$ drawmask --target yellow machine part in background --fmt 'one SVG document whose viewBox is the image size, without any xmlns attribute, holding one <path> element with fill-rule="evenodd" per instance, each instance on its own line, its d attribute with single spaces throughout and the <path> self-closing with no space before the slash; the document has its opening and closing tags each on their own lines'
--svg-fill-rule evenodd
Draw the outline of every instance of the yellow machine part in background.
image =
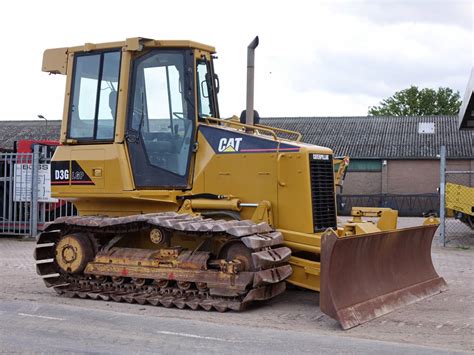
<svg viewBox="0 0 474 355">
<path fill-rule="evenodd" d="M 450 183 L 446 183 L 446 200 L 445 200 L 447 211 L 448 209 L 448 215 L 454 216 L 458 219 L 464 223 L 469 227 L 474 230 L 474 188 L 457 184 Z"/>
</svg>

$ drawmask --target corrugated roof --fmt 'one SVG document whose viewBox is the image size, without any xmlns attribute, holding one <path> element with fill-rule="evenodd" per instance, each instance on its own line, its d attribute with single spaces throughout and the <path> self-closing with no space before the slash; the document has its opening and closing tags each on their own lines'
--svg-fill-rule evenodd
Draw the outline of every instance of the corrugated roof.
<svg viewBox="0 0 474 355">
<path fill-rule="evenodd" d="M 48 121 L 47 126 L 44 120 L 37 119 L 33 121 L 0 121 L 0 149 L 13 149 L 15 141 L 26 139 L 43 140 L 59 140 L 61 121 Z"/>
<path fill-rule="evenodd" d="M 474 159 L 474 131 L 458 131 L 458 116 L 420 116 L 412 117 L 363 116 L 359 117 L 289 117 L 261 118 L 261 124 L 297 131 L 302 134 L 304 142 L 332 148 L 336 155 L 348 155 L 353 158 L 412 159 L 435 159 L 439 153 L 441 144 L 447 147 L 447 157 L 457 159 Z M 434 134 L 418 133 L 419 124 L 428 122 L 434 122 Z"/>
<path fill-rule="evenodd" d="M 474 159 L 474 131 L 458 131 L 458 125 L 457 116 L 382 117 L 362 116 L 360 117 L 294 117 L 262 118 L 261 123 L 267 125 L 298 131 L 302 133 L 304 142 L 331 148 L 338 155 L 348 155 L 352 158 L 371 158 L 394 159 L 403 158 L 424 159 L 435 159 L 442 144 L 446 145 L 448 158 L 455 159 Z M 33 121 L 0 121 L 0 148 L 13 149 L 13 142 L 22 139 L 45 139 L 54 140 L 59 139 L 61 121 L 48 121 L 47 129 L 45 122 L 38 119 Z M 435 134 L 418 134 L 419 123 L 433 122 L 435 127 Z"/>
</svg>

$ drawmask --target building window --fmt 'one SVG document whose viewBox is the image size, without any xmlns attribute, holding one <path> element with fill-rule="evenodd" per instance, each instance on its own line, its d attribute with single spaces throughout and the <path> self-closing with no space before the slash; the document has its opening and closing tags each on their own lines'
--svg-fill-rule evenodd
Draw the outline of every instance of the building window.
<svg viewBox="0 0 474 355">
<path fill-rule="evenodd" d="M 382 171 L 382 160 L 355 159 L 351 159 L 348 167 L 347 172 L 378 172 Z M 336 164 L 334 168 L 336 172 L 338 168 Z"/>
</svg>

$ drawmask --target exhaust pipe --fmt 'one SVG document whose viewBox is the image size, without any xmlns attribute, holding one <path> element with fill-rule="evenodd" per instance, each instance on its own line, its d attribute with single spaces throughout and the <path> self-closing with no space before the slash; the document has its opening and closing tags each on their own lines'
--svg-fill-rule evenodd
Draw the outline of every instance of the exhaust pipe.
<svg viewBox="0 0 474 355">
<path fill-rule="evenodd" d="M 249 125 L 254 125 L 254 78 L 255 56 L 255 50 L 259 43 L 259 39 L 257 35 L 253 40 L 248 46 L 247 59 L 247 87 L 246 110 L 246 116 L 245 123 Z"/>
</svg>

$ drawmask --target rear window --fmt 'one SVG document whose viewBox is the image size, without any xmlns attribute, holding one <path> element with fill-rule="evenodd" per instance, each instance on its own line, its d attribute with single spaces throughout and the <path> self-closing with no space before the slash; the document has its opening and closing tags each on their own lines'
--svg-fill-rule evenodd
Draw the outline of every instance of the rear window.
<svg viewBox="0 0 474 355">
<path fill-rule="evenodd" d="M 120 61 L 121 55 L 120 51 L 113 51 L 100 53 L 90 54 L 76 55 L 74 63 L 74 68 L 72 90 L 72 97 L 69 112 L 69 117 L 68 138 L 83 140 L 113 140 L 114 137 L 119 79 Z"/>
</svg>

